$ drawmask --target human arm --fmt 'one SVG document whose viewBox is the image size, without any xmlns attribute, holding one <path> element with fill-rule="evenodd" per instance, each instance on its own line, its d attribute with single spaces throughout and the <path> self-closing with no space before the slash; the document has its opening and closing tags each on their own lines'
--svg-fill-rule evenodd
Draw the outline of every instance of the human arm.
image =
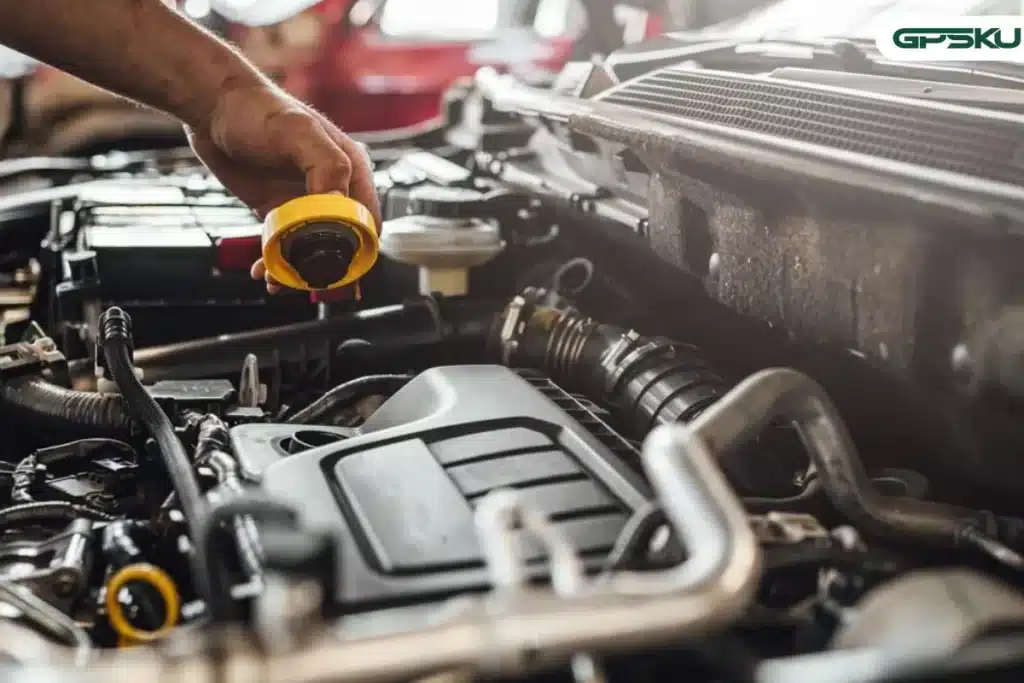
<svg viewBox="0 0 1024 683">
<path fill-rule="evenodd" d="M 369 161 L 362 149 L 324 116 L 280 90 L 235 50 L 158 0 L 0 0 L 0 42 L 107 90 L 172 115 L 184 122 L 192 149 L 225 186 L 261 216 L 292 198 L 308 193 L 340 192 L 351 196 L 369 208 L 380 226 L 380 214 Z M 253 277 L 265 277 L 261 262 L 253 268 Z M 268 279 L 268 288 L 277 289 Z"/>
<path fill-rule="evenodd" d="M 190 126 L 200 126 L 210 117 L 221 92 L 235 88 L 268 85 L 266 79 L 232 48 L 158 0 L 103 0 L 99 2 L 83 2 L 79 0 L 0 0 L 0 43 L 117 94 L 170 114 Z"/>
</svg>

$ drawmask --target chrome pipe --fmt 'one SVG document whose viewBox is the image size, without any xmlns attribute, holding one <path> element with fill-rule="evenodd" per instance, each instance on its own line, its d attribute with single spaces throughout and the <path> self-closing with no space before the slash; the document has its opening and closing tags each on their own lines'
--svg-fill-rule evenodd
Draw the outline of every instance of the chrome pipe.
<svg viewBox="0 0 1024 683">
<path fill-rule="evenodd" d="M 827 495 L 835 507 L 863 533 L 948 547 L 968 545 L 977 515 L 949 505 L 908 498 L 882 496 L 875 488 L 865 469 L 845 424 L 823 387 L 806 375 L 794 370 L 781 368 L 765 370 L 749 377 L 707 409 L 689 425 L 693 436 L 719 458 L 752 440 L 774 421 L 783 420 L 790 422 L 797 431 Z"/>
</svg>

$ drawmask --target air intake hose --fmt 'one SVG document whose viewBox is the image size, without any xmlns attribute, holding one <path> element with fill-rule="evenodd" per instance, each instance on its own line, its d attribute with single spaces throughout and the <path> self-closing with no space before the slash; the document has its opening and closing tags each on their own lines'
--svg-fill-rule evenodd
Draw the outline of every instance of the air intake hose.
<svg viewBox="0 0 1024 683">
<path fill-rule="evenodd" d="M 505 365 L 540 369 L 564 385 L 610 407 L 620 422 L 642 437 L 661 424 L 692 420 L 724 394 L 727 388 L 725 382 L 708 367 L 695 347 L 662 338 L 645 337 L 625 328 L 600 323 L 570 310 L 561 310 L 550 305 L 546 290 L 530 288 L 509 304 L 492 331 L 490 345 L 492 355 L 499 356 Z"/>
<path fill-rule="evenodd" d="M 0 409 L 20 421 L 39 426 L 43 436 L 53 435 L 48 441 L 61 441 L 71 437 L 99 437 L 122 438 L 134 433 L 133 422 L 125 410 L 122 398 L 117 395 L 107 395 L 71 390 L 37 378 L 33 378 L 0 385 Z"/>
</svg>

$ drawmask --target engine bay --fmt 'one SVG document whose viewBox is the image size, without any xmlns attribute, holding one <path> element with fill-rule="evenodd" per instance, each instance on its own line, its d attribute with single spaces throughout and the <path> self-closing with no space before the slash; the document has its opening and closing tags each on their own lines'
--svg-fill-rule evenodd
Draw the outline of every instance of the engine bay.
<svg viewBox="0 0 1024 683">
<path fill-rule="evenodd" d="M 248 272 L 260 252 L 262 224 L 184 151 L 112 153 L 86 158 L 0 161 L 3 309 L 0 355 L 0 419 L 5 437 L 0 473 L 0 646 L 9 678 L 47 670 L 75 683 L 135 675 L 155 681 L 375 681 L 573 678 L 580 683 L 688 675 L 707 681 L 939 681 L 1020 664 L 1019 630 L 1024 622 L 1020 397 L 1019 229 L 1024 225 L 1024 116 L 982 103 L 968 106 L 825 85 L 805 74 L 759 75 L 665 66 L 666 50 L 568 67 L 550 92 L 487 71 L 448 95 L 446 119 L 434 128 L 369 142 L 384 213 L 380 263 L 356 286 L 330 293 L 270 295 Z M 897 143 L 866 122 L 872 116 L 918 132 Z M 752 92 L 778 100 L 758 114 L 741 103 Z"/>
</svg>

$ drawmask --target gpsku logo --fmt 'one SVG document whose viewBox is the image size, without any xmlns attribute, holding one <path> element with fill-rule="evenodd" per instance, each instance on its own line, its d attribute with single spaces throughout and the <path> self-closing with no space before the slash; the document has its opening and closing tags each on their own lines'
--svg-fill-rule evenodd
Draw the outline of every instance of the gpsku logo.
<svg viewBox="0 0 1024 683">
<path fill-rule="evenodd" d="M 900 23 L 890 22 L 879 31 L 876 40 L 877 46 L 882 55 L 889 59 L 904 61 L 993 61 L 1024 62 L 1024 17 L 964 17 L 904 20 Z"/>
</svg>

